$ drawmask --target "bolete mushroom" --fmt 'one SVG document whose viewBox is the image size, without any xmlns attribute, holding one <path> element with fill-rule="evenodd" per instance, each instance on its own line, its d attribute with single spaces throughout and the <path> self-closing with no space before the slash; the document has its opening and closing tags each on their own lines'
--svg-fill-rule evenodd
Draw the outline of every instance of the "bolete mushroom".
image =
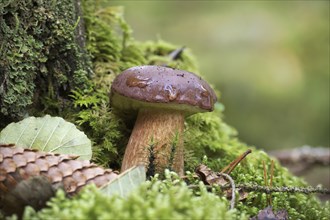
<svg viewBox="0 0 330 220">
<path fill-rule="evenodd" d="M 127 110 L 137 112 L 137 118 L 126 149 L 122 163 L 121 171 L 126 170 L 135 165 L 143 163 L 146 167 L 149 165 L 150 149 L 150 144 L 153 143 L 153 150 L 155 171 L 160 172 L 166 168 L 171 168 L 182 176 L 183 172 L 184 163 L 183 150 L 183 140 L 184 118 L 193 114 L 201 112 L 212 111 L 216 99 L 216 95 L 210 86 L 198 76 L 190 72 L 161 66 L 138 66 L 127 69 L 116 77 L 112 84 L 110 98 L 112 107 L 116 108 L 124 113 Z"/>
</svg>

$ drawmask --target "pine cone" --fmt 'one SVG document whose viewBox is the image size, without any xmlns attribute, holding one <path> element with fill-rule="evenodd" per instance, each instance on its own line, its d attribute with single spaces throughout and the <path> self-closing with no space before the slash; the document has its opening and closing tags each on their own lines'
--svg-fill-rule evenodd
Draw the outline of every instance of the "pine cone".
<svg viewBox="0 0 330 220">
<path fill-rule="evenodd" d="M 8 145 L 0 144 L 0 208 L 4 209 L 8 199 L 13 196 L 18 199 L 16 193 L 20 197 L 25 194 L 30 196 L 39 201 L 47 201 L 59 187 L 63 188 L 66 193 L 70 196 L 75 194 L 86 185 L 92 183 L 99 187 L 116 178 L 119 174 L 109 169 L 104 169 L 86 160 L 77 160 L 76 156 L 56 154 L 41 152 L 37 150 L 20 148 L 13 145 Z M 48 198 L 35 198 L 32 192 L 21 192 L 29 190 L 29 188 L 35 190 L 45 190 L 44 197 Z M 23 198 L 19 198 L 19 200 L 24 200 L 31 201 L 31 199 Z M 39 192 L 40 195 L 44 194 Z"/>
</svg>

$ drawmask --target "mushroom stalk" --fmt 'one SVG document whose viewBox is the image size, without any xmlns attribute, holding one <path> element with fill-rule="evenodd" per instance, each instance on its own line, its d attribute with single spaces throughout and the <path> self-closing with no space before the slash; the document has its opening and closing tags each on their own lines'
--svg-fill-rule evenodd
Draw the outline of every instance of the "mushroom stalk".
<svg viewBox="0 0 330 220">
<path fill-rule="evenodd" d="M 173 110 L 153 109 L 140 109 L 131 135 L 124 156 L 121 169 L 122 172 L 135 165 L 143 164 L 147 167 L 149 166 L 151 154 L 151 150 L 155 157 L 154 161 L 155 171 L 158 172 L 162 172 L 165 168 L 169 168 L 181 175 L 183 175 L 184 158 L 183 155 L 183 141 L 184 119 L 184 114 L 181 112 Z"/>
</svg>

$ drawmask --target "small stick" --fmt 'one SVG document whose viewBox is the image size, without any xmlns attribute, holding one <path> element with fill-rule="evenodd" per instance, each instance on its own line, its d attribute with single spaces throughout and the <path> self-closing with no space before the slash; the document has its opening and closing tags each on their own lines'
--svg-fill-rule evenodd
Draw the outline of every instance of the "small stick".
<svg viewBox="0 0 330 220">
<path fill-rule="evenodd" d="M 267 170 L 265 165 L 265 161 L 262 161 L 263 165 L 263 169 L 264 179 L 264 183 L 266 187 L 268 187 L 267 174 Z"/>
<path fill-rule="evenodd" d="M 253 151 L 250 149 L 249 149 L 237 158 L 231 162 L 231 163 L 221 170 L 221 173 L 225 173 L 230 174 L 232 171 L 240 162 L 241 161 L 250 153 Z M 225 171 L 229 170 L 228 171 L 228 172 Z"/>
<path fill-rule="evenodd" d="M 270 182 L 269 187 L 272 188 L 273 179 L 274 173 L 274 160 L 271 160 L 271 169 Z M 269 194 L 269 199 L 268 197 L 269 201 L 269 205 L 271 206 L 272 205 L 272 201 L 271 194 Z"/>
<path fill-rule="evenodd" d="M 270 187 L 272 187 L 273 178 L 274 172 L 274 160 L 271 160 L 271 170 L 270 183 Z"/>
<path fill-rule="evenodd" d="M 185 48 L 185 46 L 182 47 L 177 49 L 171 52 L 168 56 L 169 56 L 171 60 L 175 60 L 179 59 L 181 55 Z"/>
<path fill-rule="evenodd" d="M 264 179 L 264 183 L 266 187 L 270 187 L 268 185 L 267 175 L 267 171 L 264 159 L 262 162 L 263 164 L 263 169 Z M 267 196 L 267 205 L 270 205 L 269 200 L 269 195 L 267 194 L 266 198 Z"/>
<path fill-rule="evenodd" d="M 235 183 L 234 181 L 229 174 L 223 173 L 219 173 L 219 175 L 223 176 L 228 179 L 231 185 L 232 192 L 232 196 L 230 204 L 230 209 L 234 209 L 235 205 L 236 197 L 235 191 L 236 191 Z"/>
<path fill-rule="evenodd" d="M 254 183 L 247 183 L 243 184 L 237 184 L 236 187 L 248 192 L 264 192 L 262 193 L 270 194 L 274 192 L 287 193 L 295 193 L 310 194 L 314 193 L 330 195 L 330 189 L 317 187 L 294 187 L 290 186 L 274 187 L 270 188 L 265 186 L 261 186 Z M 190 189 L 194 189 L 199 188 L 199 185 L 188 185 L 189 190 Z M 222 189 L 227 189 L 230 187 L 228 186 L 218 186 Z M 209 185 L 205 185 L 206 189 L 210 189 L 214 186 Z"/>
</svg>

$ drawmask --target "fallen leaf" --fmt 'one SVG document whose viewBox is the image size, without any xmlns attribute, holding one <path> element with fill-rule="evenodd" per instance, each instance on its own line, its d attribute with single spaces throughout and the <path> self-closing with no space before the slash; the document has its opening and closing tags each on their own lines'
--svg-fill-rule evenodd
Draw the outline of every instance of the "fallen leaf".
<svg viewBox="0 0 330 220">
<path fill-rule="evenodd" d="M 29 117 L 19 122 L 10 124 L 0 132 L 0 143 L 5 144 L 15 144 L 15 145 L 31 149 L 37 149 L 41 151 L 55 153 L 66 154 L 70 154 L 79 156 L 79 159 L 90 160 L 92 155 L 91 142 L 83 132 L 77 129 L 75 125 L 66 121 L 60 117 L 52 117 L 48 115 L 42 117 Z"/>
<path fill-rule="evenodd" d="M 198 166 L 195 171 L 196 173 L 201 179 L 204 183 L 205 184 L 209 185 L 213 185 L 226 186 L 229 182 L 221 173 L 212 171 L 212 170 L 205 165 L 203 164 L 202 164 Z M 239 201 L 241 201 L 247 198 L 248 197 L 248 193 L 244 191 L 240 188 L 236 188 L 239 194 Z M 232 189 L 230 188 L 225 190 L 224 191 L 225 195 L 229 200 L 232 196 Z"/>
<path fill-rule="evenodd" d="M 128 194 L 136 188 L 142 183 L 146 181 L 146 174 L 145 167 L 142 165 L 138 166 L 136 166 L 127 170 L 121 174 L 115 179 L 104 185 L 100 190 L 106 195 L 111 196 L 115 194 L 119 194 L 122 197 L 127 197 Z"/>
<path fill-rule="evenodd" d="M 259 212 L 257 216 L 250 218 L 250 220 L 287 220 L 288 218 L 288 214 L 286 210 L 279 210 L 279 211 L 274 213 L 271 206 L 269 206 L 264 209 L 260 211 Z"/>
</svg>

